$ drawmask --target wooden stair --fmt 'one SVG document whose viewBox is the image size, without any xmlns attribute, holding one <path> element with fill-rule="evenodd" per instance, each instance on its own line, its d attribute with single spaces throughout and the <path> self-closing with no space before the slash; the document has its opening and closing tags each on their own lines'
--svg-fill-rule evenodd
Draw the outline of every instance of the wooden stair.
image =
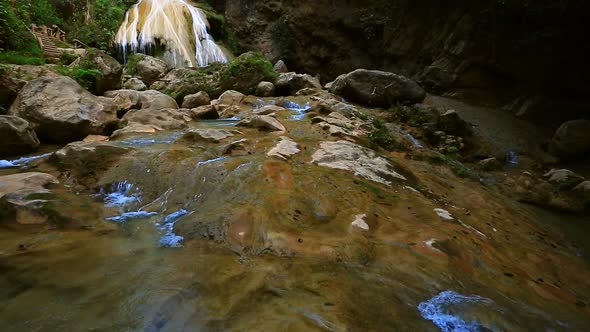
<svg viewBox="0 0 590 332">
<path fill-rule="evenodd" d="M 34 32 L 33 33 L 38 41 L 44 57 L 48 59 L 60 59 L 62 55 L 62 51 L 59 50 L 49 36 L 42 33 Z"/>
</svg>

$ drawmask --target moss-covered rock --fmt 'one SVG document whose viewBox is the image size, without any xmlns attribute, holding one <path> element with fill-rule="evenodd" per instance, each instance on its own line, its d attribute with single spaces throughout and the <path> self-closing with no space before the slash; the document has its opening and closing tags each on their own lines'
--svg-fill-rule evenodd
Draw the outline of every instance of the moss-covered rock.
<svg viewBox="0 0 590 332">
<path fill-rule="evenodd" d="M 248 52 L 242 55 L 225 64 L 216 63 L 203 68 L 178 68 L 171 71 L 161 80 L 153 84 L 151 88 L 162 92 L 169 95 L 177 100 L 181 104 L 185 96 L 196 93 L 200 91 L 205 91 L 213 98 L 218 98 L 225 90 L 235 90 L 247 94 L 254 94 L 258 85 L 262 81 L 267 81 L 274 82 L 278 75 L 274 70 L 271 62 L 259 53 Z"/>
</svg>

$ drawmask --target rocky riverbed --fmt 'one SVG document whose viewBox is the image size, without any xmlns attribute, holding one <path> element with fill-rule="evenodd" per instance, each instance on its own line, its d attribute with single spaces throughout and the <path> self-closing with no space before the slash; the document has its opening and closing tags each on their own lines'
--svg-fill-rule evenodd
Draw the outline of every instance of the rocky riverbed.
<svg viewBox="0 0 590 332">
<path fill-rule="evenodd" d="M 182 78 L 171 79 L 156 84 L 175 98 L 156 91 L 115 90 L 99 98 L 79 89 L 73 80 L 59 77 L 34 80 L 23 87 L 8 113 L 27 119 L 9 128 L 24 133 L 19 152 L 0 161 L 0 269 L 0 328 L 4 330 L 58 331 L 76 326 L 75 330 L 215 331 L 222 330 L 398 331 L 402 330 L 581 331 L 590 326 L 590 271 L 587 238 L 590 222 L 584 211 L 589 188 L 583 176 L 556 166 L 557 157 L 521 144 L 508 148 L 513 137 L 527 138 L 518 129 L 498 134 L 482 125 L 486 115 L 468 117 L 456 101 L 427 96 L 414 82 L 382 73 L 362 73 L 375 85 L 387 88 L 366 92 L 360 79 L 324 91 L 311 75 L 285 74 L 276 79 L 276 88 L 287 96 L 256 97 L 231 90 L 210 97 L 205 93 L 183 96 Z M 275 95 L 272 82 L 255 88 L 264 95 Z M 346 100 L 350 99 L 386 108 L 368 107 Z M 396 101 L 419 102 L 405 107 Z"/>
</svg>

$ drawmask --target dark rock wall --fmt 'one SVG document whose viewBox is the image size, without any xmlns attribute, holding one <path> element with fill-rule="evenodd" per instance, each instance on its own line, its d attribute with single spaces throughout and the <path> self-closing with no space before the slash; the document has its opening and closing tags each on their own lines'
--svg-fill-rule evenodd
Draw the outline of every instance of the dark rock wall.
<svg viewBox="0 0 590 332">
<path fill-rule="evenodd" d="M 463 97 L 503 105 L 512 104 L 512 110 L 534 118 L 543 113 L 549 122 L 590 113 L 585 99 L 590 95 L 590 82 L 587 78 L 590 73 L 590 40 L 587 26 L 590 21 L 590 2 L 582 0 L 491 0 L 485 1 L 463 0 L 392 0 L 388 1 L 352 0 L 290 0 L 280 1 L 234 0 L 230 1 L 212 0 L 212 5 L 226 14 L 227 26 L 243 49 L 259 49 L 273 60 L 283 59 L 292 70 L 320 75 L 324 82 L 357 68 L 378 69 L 396 72 L 415 78 L 430 91 L 438 93 L 453 91 Z"/>
</svg>

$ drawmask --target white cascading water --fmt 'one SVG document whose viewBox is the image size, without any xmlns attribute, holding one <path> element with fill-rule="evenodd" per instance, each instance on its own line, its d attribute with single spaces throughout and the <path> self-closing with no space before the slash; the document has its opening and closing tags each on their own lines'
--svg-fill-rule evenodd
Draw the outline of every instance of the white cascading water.
<svg viewBox="0 0 590 332">
<path fill-rule="evenodd" d="M 124 55 L 129 51 L 133 53 L 145 52 L 158 41 L 166 46 L 167 50 L 165 58 L 169 64 L 175 67 L 196 66 L 202 67 L 214 62 L 220 62 L 224 63 L 228 61 L 227 57 L 208 32 L 208 22 L 204 13 L 186 0 L 139 0 L 126 14 L 125 19 L 119 29 L 115 39 L 116 43 L 122 48 Z"/>
</svg>

